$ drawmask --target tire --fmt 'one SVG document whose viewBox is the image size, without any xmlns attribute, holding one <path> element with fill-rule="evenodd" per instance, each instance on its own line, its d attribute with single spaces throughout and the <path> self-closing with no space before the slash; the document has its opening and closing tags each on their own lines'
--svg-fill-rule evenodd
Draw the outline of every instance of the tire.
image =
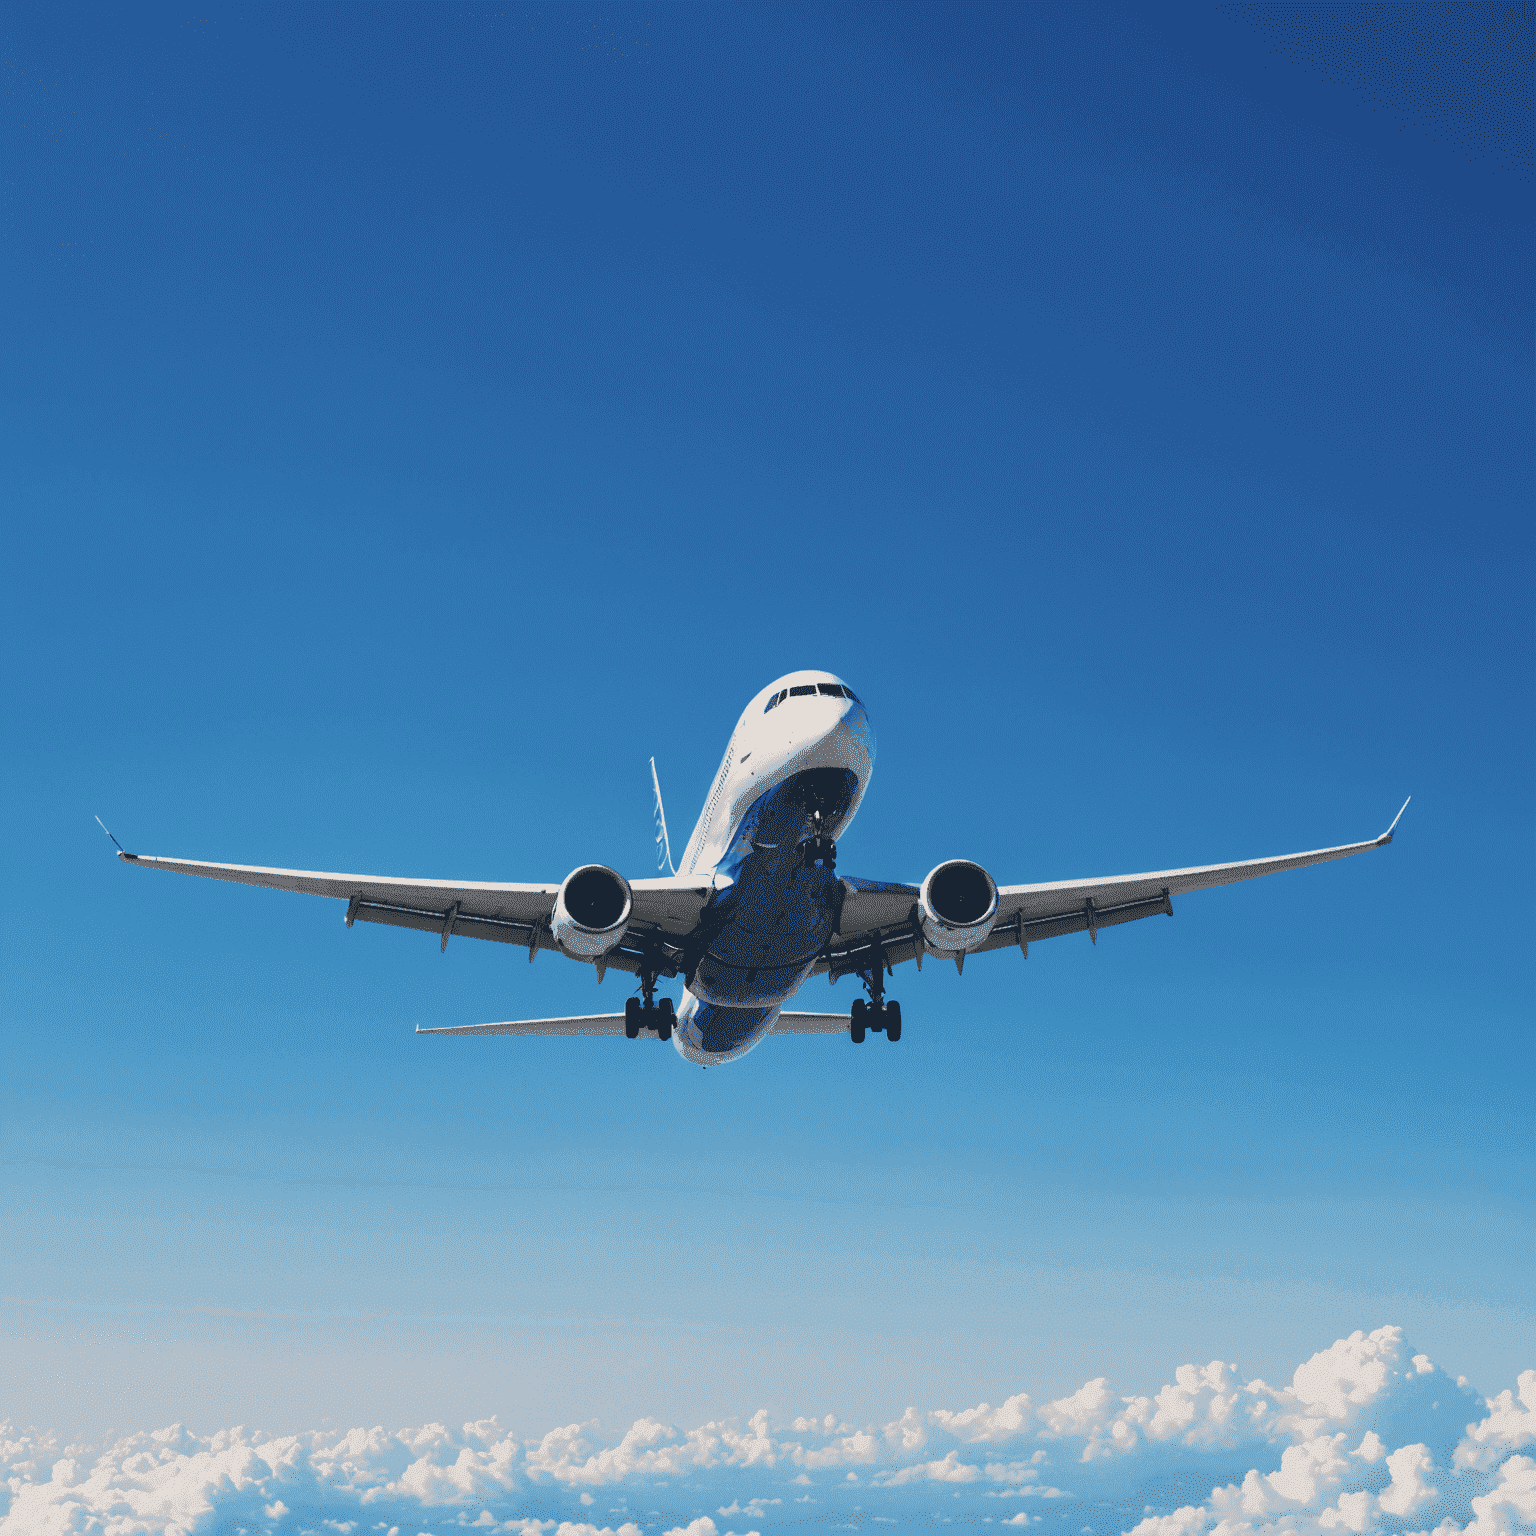
<svg viewBox="0 0 1536 1536">
<path fill-rule="evenodd" d="M 657 1032 L 660 1040 L 667 1041 L 671 1038 L 675 1019 L 674 1006 L 671 1000 L 663 998 L 657 1008 Z"/>
<path fill-rule="evenodd" d="M 865 1037 L 865 1026 L 862 1024 L 852 1024 L 850 1027 L 850 1037 L 853 1043 L 858 1044 L 864 1043 Z"/>
<path fill-rule="evenodd" d="M 885 1005 L 885 1032 L 888 1040 L 895 1042 L 900 1040 L 902 1025 L 900 1004 L 892 1000 Z"/>
<path fill-rule="evenodd" d="M 624 1012 L 624 1032 L 627 1039 L 634 1040 L 638 1037 L 640 1028 L 641 1004 L 639 999 L 632 997 L 626 1000 Z"/>
</svg>

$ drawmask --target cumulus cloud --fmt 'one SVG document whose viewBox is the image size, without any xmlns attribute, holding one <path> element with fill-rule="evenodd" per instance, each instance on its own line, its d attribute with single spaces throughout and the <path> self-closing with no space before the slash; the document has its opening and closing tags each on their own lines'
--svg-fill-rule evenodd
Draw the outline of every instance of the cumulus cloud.
<svg viewBox="0 0 1536 1536">
<path fill-rule="evenodd" d="M 1536 1460 L 1523 1452 L 1536 1442 L 1536 1370 L 1493 1398 L 1477 1399 L 1390 1327 L 1339 1339 L 1298 1366 L 1287 1386 L 1273 1387 L 1220 1360 L 1180 1366 L 1157 1392 L 1121 1394 L 1102 1375 L 1039 1407 L 1023 1391 L 961 1409 L 907 1407 L 898 1418 L 859 1426 L 827 1414 L 776 1422 L 766 1409 L 686 1430 L 645 1417 L 614 1437 L 594 1421 L 566 1424 L 527 1441 L 488 1421 L 271 1436 L 238 1428 L 198 1437 L 177 1424 L 93 1451 L 0 1423 L 0 1536 L 191 1536 L 217 1530 L 259 1536 L 392 1536 L 448 1525 L 498 1536 L 757 1536 L 757 1530 L 723 1531 L 698 1506 L 714 1507 L 721 1523 L 773 1525 L 775 1505 L 816 1481 L 827 1483 L 826 1520 L 860 1500 L 864 1520 L 889 1520 L 938 1495 L 1015 1527 L 1042 1517 L 985 1500 L 1057 1500 L 1126 1511 L 1117 1528 L 1143 1536 L 1507 1536 L 1536 1527 Z M 587 1523 L 596 1488 L 617 1492 L 619 1527 Z M 647 1502 L 694 1501 L 673 1513 L 631 1514 L 623 1489 L 646 1490 Z M 1143 1506 L 1132 1490 L 1166 1485 L 1182 1496 Z M 1202 1487 L 1199 1468 L 1220 1469 Z"/>
<path fill-rule="evenodd" d="M 1455 1463 L 1458 1469 L 1490 1467 L 1504 1453 L 1536 1442 L 1536 1370 L 1525 1370 L 1518 1377 L 1518 1405 L 1515 1393 L 1507 1389 L 1494 1398 L 1486 1399 L 1487 1415 L 1481 1422 L 1467 1425 L 1465 1440 L 1456 1448 Z"/>
<path fill-rule="evenodd" d="M 993 1410 L 985 1402 L 973 1409 L 952 1413 L 947 1410 L 936 1410 L 929 1416 L 932 1422 L 948 1433 L 969 1444 L 1013 1439 L 1030 1426 L 1031 1419 L 1029 1395 L 1021 1393 L 1007 1399 L 999 1409 Z"/>
</svg>

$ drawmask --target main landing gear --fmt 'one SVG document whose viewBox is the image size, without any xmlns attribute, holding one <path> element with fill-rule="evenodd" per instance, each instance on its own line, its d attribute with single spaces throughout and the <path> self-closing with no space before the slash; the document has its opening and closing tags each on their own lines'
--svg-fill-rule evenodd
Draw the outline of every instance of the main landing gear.
<svg viewBox="0 0 1536 1536">
<path fill-rule="evenodd" d="M 640 979 L 643 998 L 630 997 L 625 1003 L 624 1026 L 626 1038 L 633 1040 L 638 1037 L 642 1029 L 653 1030 L 662 1041 L 670 1040 L 674 1024 L 674 1005 L 670 998 L 662 998 L 659 1002 L 654 998 L 658 972 L 653 967 L 654 962 L 649 956 L 640 973 Z"/>
<path fill-rule="evenodd" d="M 854 1044 L 863 1043 L 867 1030 L 885 1033 L 890 1042 L 900 1041 L 902 1022 L 900 1003 L 884 999 L 884 973 L 876 967 L 871 973 L 861 973 L 860 977 L 870 994 L 870 1002 L 856 998 L 851 1007 L 850 1037 Z"/>
<path fill-rule="evenodd" d="M 635 1040 L 642 1030 L 653 1030 L 662 1041 L 671 1039 L 674 1022 L 674 1006 L 671 999 L 663 998 L 658 1002 L 643 1002 L 638 998 L 632 997 L 626 1000 L 624 1032 L 628 1039 Z"/>
</svg>

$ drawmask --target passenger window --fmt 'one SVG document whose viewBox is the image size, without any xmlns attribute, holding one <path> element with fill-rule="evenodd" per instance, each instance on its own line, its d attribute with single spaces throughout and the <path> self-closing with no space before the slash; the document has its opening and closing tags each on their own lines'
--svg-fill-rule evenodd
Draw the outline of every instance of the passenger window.
<svg viewBox="0 0 1536 1536">
<path fill-rule="evenodd" d="M 819 684 L 816 689 L 820 694 L 838 698 L 842 697 L 842 690 L 839 684 Z"/>
<path fill-rule="evenodd" d="M 817 690 L 815 685 L 802 685 L 792 687 L 788 690 L 791 696 L 802 696 L 815 695 Z"/>
</svg>

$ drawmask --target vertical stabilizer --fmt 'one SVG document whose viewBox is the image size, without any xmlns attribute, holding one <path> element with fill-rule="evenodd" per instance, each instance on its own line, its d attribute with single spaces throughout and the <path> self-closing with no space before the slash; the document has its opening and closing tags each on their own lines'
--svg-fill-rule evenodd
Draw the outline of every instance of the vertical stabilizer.
<svg viewBox="0 0 1536 1536">
<path fill-rule="evenodd" d="M 654 757 L 650 761 L 655 797 L 654 813 L 656 829 L 656 841 L 658 853 L 658 871 L 665 869 L 668 874 L 676 875 L 676 870 L 673 866 L 661 792 Z"/>
</svg>

